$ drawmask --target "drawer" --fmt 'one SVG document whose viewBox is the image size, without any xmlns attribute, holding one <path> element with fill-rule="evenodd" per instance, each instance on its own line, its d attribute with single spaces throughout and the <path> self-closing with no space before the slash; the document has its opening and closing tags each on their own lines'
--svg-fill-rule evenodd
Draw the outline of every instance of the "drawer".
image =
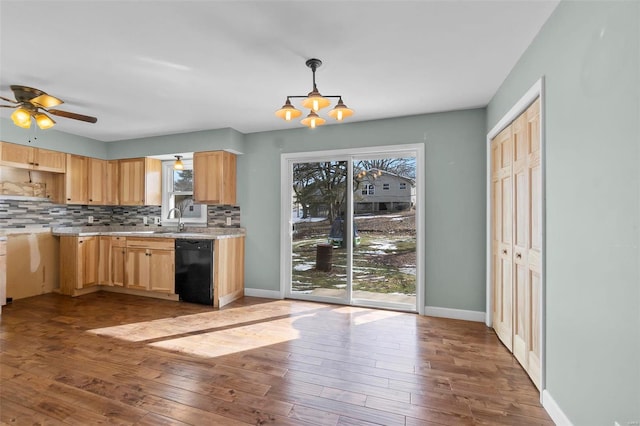
<svg viewBox="0 0 640 426">
<path fill-rule="evenodd" d="M 140 238 L 128 237 L 126 240 L 126 247 L 131 247 L 152 249 L 173 250 L 175 246 L 174 239 L 170 238 Z"/>
<path fill-rule="evenodd" d="M 114 247 L 124 247 L 126 246 L 127 238 L 122 236 L 112 236 L 111 238 L 110 236 L 111 246 Z"/>
</svg>

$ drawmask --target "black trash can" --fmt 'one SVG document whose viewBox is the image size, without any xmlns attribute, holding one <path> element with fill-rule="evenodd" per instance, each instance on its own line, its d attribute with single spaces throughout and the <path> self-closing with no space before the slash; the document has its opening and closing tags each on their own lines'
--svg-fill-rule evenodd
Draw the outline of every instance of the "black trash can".
<svg viewBox="0 0 640 426">
<path fill-rule="evenodd" d="M 333 246 L 330 244 L 317 244 L 316 263 L 316 270 L 321 271 L 330 272 L 332 269 L 332 260 Z"/>
</svg>

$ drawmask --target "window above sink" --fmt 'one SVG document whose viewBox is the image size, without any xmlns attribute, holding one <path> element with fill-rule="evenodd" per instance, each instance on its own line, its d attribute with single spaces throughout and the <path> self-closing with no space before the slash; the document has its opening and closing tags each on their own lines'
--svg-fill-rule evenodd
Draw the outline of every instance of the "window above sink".
<svg viewBox="0 0 640 426">
<path fill-rule="evenodd" d="M 178 208 L 182 214 L 181 222 L 185 224 L 198 224 L 202 225 L 207 223 L 207 205 L 201 204 L 194 204 L 193 199 L 193 159 L 182 159 L 183 166 L 183 170 L 173 170 L 174 161 L 163 161 L 162 198 L 162 205 L 161 212 L 163 225 L 177 226 L 179 221 L 175 213 L 171 211 L 171 218 L 168 218 L 171 209 Z"/>
</svg>

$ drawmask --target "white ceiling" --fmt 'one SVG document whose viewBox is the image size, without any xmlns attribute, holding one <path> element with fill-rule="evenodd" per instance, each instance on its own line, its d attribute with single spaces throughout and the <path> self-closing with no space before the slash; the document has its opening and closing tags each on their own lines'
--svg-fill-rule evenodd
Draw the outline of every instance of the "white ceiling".
<svg viewBox="0 0 640 426">
<path fill-rule="evenodd" d="M 315 56 L 325 63 L 317 70 L 317 88 L 325 95 L 342 95 L 345 103 L 356 112 L 351 122 L 485 106 L 556 6 L 558 1 L 281 1 L 60 1 L 0 0 L 0 96 L 14 98 L 9 86 L 15 84 L 35 87 L 66 101 L 57 108 L 98 117 L 96 125 L 55 116 L 57 130 L 105 141 L 110 141 L 229 127 L 247 133 L 302 126 L 298 122 L 288 123 L 274 116 L 288 95 L 303 95 L 311 90 L 311 73 L 304 61 Z M 8 117 L 12 111 L 3 107 L 1 117 Z"/>
</svg>

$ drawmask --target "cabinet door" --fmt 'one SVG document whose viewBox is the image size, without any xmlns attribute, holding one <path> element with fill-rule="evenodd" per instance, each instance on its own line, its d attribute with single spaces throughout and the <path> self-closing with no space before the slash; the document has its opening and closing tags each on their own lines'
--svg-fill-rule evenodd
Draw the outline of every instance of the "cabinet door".
<svg viewBox="0 0 640 426">
<path fill-rule="evenodd" d="M 83 288 L 93 286 L 98 284 L 98 269 L 99 237 L 92 236 L 94 237 L 82 237 L 78 238 L 78 277 L 77 288 Z"/>
<path fill-rule="evenodd" d="M 119 160 L 119 193 L 120 205 L 144 205 L 144 158 L 137 158 L 135 159 L 127 159 Z"/>
<path fill-rule="evenodd" d="M 0 162 L 4 165 L 20 168 L 32 168 L 34 164 L 34 155 L 35 149 L 32 147 L 9 143 L 2 142 L 0 146 Z"/>
<path fill-rule="evenodd" d="M 111 285 L 116 286 L 125 286 L 126 249 L 127 250 L 124 246 L 111 246 L 111 268 L 110 273 L 111 281 Z"/>
<path fill-rule="evenodd" d="M 498 336 L 508 349 L 512 349 L 512 200 L 512 147 L 511 128 L 509 127 L 499 134 L 491 143 L 492 167 L 492 232 L 492 259 L 493 265 L 492 272 L 493 302 L 493 326 Z"/>
<path fill-rule="evenodd" d="M 112 265 L 111 256 L 111 236 L 100 236 L 99 239 L 98 274 L 98 283 L 102 285 L 112 285 L 111 272 L 111 263 Z"/>
<path fill-rule="evenodd" d="M 145 166 L 144 171 L 144 205 L 153 205 L 160 206 L 162 203 L 162 163 L 159 159 L 145 158 L 144 161 Z"/>
<path fill-rule="evenodd" d="M 106 174 L 104 190 L 105 190 L 105 205 L 119 205 L 119 162 L 116 160 L 111 160 L 107 161 L 106 168 Z"/>
<path fill-rule="evenodd" d="M 148 290 L 149 288 L 150 257 L 149 252 L 146 248 L 128 247 L 126 251 L 126 260 L 125 283 L 126 287 L 129 288 L 141 290 Z"/>
<path fill-rule="evenodd" d="M 88 158 L 88 203 L 92 205 L 106 205 L 106 191 L 107 169 L 107 161 L 94 158 Z"/>
<path fill-rule="evenodd" d="M 0 241 L 0 307 L 6 304 L 6 241 Z"/>
<path fill-rule="evenodd" d="M 212 151 L 210 152 L 196 152 L 194 155 L 194 200 L 199 203 L 218 204 L 236 204 L 236 158 L 233 154 L 223 151 Z"/>
<path fill-rule="evenodd" d="M 67 154 L 65 181 L 66 204 L 88 204 L 88 191 L 87 184 L 88 164 L 87 157 Z"/>
<path fill-rule="evenodd" d="M 150 269 L 149 278 L 150 290 L 171 294 L 175 294 L 175 271 L 174 267 L 175 257 L 175 250 L 150 250 Z"/>
<path fill-rule="evenodd" d="M 35 156 L 34 163 L 36 170 L 61 173 L 65 173 L 66 169 L 66 154 L 62 152 L 48 150 L 39 148 L 35 150 Z"/>
</svg>

